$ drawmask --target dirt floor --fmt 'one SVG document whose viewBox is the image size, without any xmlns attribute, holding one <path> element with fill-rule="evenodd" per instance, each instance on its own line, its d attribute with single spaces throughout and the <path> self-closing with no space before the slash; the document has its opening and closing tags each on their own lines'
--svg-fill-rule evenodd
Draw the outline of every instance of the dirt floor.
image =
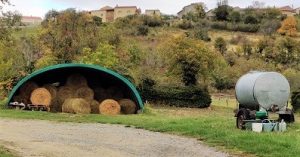
<svg viewBox="0 0 300 157">
<path fill-rule="evenodd" d="M 229 154 L 218 151 L 214 148 L 209 147 L 194 139 L 147 131 L 140 129 L 129 128 L 124 126 L 101 124 L 62 123 L 45 121 L 29 120 L 0 119 L 0 144 L 17 153 L 18 155 L 26 157 L 32 156 L 37 157 L 81 157 L 85 156 L 94 157 L 142 157 L 140 156 L 153 157 L 208 157 L 212 156 L 217 157 L 225 157 Z"/>
</svg>

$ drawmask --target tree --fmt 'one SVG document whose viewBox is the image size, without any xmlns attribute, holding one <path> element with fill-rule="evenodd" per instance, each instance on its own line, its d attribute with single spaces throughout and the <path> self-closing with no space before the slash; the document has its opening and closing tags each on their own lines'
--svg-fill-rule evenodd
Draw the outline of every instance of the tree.
<svg viewBox="0 0 300 157">
<path fill-rule="evenodd" d="M 229 16 L 229 14 L 232 9 L 228 4 L 228 1 L 226 0 L 220 0 L 219 2 L 218 0 L 217 7 L 214 11 L 216 19 L 222 21 L 227 21 Z"/>
<path fill-rule="evenodd" d="M 257 24 L 258 23 L 258 19 L 253 15 L 249 14 L 251 15 L 247 15 L 244 20 L 244 23 L 247 24 Z"/>
<path fill-rule="evenodd" d="M 237 23 L 241 21 L 241 17 L 240 12 L 236 11 L 232 11 L 230 14 L 229 18 L 231 22 Z"/>
<path fill-rule="evenodd" d="M 201 5 L 196 5 L 195 8 L 195 15 L 197 19 L 197 20 L 205 18 L 206 14 L 205 10 L 205 6 Z"/>
<path fill-rule="evenodd" d="M 258 9 L 264 8 L 265 4 L 264 2 L 254 1 L 252 2 L 252 6 L 250 6 L 250 7 Z"/>
<path fill-rule="evenodd" d="M 43 23 L 42 28 L 42 32 L 40 36 L 40 39 L 43 44 L 51 50 L 54 57 L 59 59 L 59 63 L 68 63 L 75 59 L 75 57 L 81 53 L 84 47 L 90 48 L 94 51 L 98 47 L 99 39 L 99 29 L 97 21 L 93 20 L 92 16 L 84 12 L 77 12 L 73 9 L 68 9 L 58 13 L 52 10 L 46 14 L 46 18 Z"/>
<path fill-rule="evenodd" d="M 225 40 L 221 37 L 219 37 L 215 40 L 215 44 L 214 45 L 217 50 L 223 55 L 224 55 L 227 50 L 227 44 Z"/>
<path fill-rule="evenodd" d="M 300 60 L 300 43 L 297 41 L 291 38 L 287 37 L 287 38 L 280 40 L 277 44 L 275 54 L 276 58 L 275 59 L 277 63 L 280 63 L 284 65 L 289 65 L 287 64 L 294 65 L 292 64 L 297 65 Z"/>
<path fill-rule="evenodd" d="M 296 17 L 290 16 L 288 17 L 283 21 L 281 27 L 276 31 L 282 35 L 286 35 L 292 37 L 296 36 L 297 34 L 297 22 L 295 18 Z"/>
<path fill-rule="evenodd" d="M 201 76 L 205 80 L 208 76 L 209 71 L 213 70 L 216 63 L 217 57 L 218 59 L 217 55 L 211 51 L 205 46 L 203 42 L 181 36 L 179 37 L 173 38 L 165 42 L 166 45 L 163 49 L 166 53 L 169 64 L 169 70 L 174 73 L 180 76 L 183 83 L 187 86 L 191 86 L 196 85 L 198 81 L 198 77 Z"/>
<path fill-rule="evenodd" d="M 276 32 L 276 30 L 278 30 L 280 28 L 281 24 L 279 20 L 273 19 L 275 20 L 263 20 L 261 25 L 260 26 L 260 32 L 261 32 L 265 35 L 269 35 L 269 36 Z"/>
<path fill-rule="evenodd" d="M 107 68 L 113 68 L 117 65 L 118 61 L 118 59 L 115 51 L 115 47 L 106 43 L 101 43 L 95 51 L 93 51 L 89 48 L 84 48 L 83 55 L 81 62 L 85 63 L 86 64 L 93 64 L 100 65 Z"/>
</svg>

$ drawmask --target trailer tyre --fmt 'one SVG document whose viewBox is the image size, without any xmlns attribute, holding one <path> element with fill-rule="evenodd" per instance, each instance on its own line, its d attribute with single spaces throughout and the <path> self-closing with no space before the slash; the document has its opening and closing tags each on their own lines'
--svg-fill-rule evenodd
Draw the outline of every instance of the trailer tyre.
<svg viewBox="0 0 300 157">
<path fill-rule="evenodd" d="M 244 109 L 240 109 L 238 112 L 236 120 L 236 127 L 239 129 L 245 130 L 246 128 L 245 129 L 245 124 L 244 120 L 249 120 L 250 118 L 250 112 L 248 110 Z"/>
</svg>

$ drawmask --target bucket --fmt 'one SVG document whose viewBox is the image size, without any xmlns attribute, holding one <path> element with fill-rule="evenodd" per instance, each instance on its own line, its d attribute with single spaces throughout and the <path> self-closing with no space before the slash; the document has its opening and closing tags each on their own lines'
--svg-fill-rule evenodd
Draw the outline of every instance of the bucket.
<svg viewBox="0 0 300 157">
<path fill-rule="evenodd" d="M 252 131 L 257 132 L 262 132 L 263 126 L 263 124 L 261 123 L 252 123 Z"/>
<path fill-rule="evenodd" d="M 265 132 L 269 132 L 273 131 L 276 125 L 276 123 L 262 123 L 263 125 L 263 131 Z"/>
</svg>

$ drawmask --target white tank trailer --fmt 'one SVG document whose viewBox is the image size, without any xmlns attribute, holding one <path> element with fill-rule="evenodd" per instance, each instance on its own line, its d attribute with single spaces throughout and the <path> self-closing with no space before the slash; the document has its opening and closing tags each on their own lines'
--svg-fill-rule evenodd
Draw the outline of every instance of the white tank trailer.
<svg viewBox="0 0 300 157">
<path fill-rule="evenodd" d="M 278 112 L 279 116 L 279 120 L 283 119 L 288 122 L 294 122 L 294 118 L 293 111 L 287 108 L 290 92 L 290 86 L 288 81 L 282 74 L 275 72 L 266 72 L 252 71 L 242 76 L 238 81 L 235 87 L 236 98 L 239 104 L 239 106 L 235 113 L 236 118 L 237 116 L 236 124 L 237 128 L 244 129 L 245 127 L 245 122 L 249 120 L 254 120 L 259 119 L 263 120 L 268 118 L 268 111 Z"/>
</svg>

